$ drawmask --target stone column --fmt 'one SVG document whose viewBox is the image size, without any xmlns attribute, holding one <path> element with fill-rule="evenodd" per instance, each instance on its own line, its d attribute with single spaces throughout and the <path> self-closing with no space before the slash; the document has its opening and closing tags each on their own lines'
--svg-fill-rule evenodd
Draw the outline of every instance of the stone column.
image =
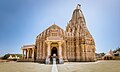
<svg viewBox="0 0 120 72">
<path fill-rule="evenodd" d="M 51 42 L 46 42 L 48 46 L 47 49 L 47 56 L 45 62 L 47 64 L 51 63 L 50 62 L 50 57 L 49 59 L 50 55 L 50 48 Z"/>
<path fill-rule="evenodd" d="M 67 60 L 66 51 L 66 41 L 64 41 L 64 56 L 65 60 Z"/>
<path fill-rule="evenodd" d="M 93 61 L 97 60 L 96 59 L 95 52 L 95 46 L 93 44 L 93 48 L 94 48 L 92 52 L 93 54 Z"/>
<path fill-rule="evenodd" d="M 31 58 L 31 47 L 29 50 L 29 58 Z"/>
<path fill-rule="evenodd" d="M 25 60 L 27 57 L 27 49 L 25 49 L 25 54 L 26 52 L 25 56 Z"/>
<path fill-rule="evenodd" d="M 32 59 L 34 59 L 34 48 L 32 48 Z"/>
<path fill-rule="evenodd" d="M 62 51 L 61 44 L 63 43 L 59 42 L 59 58 L 62 58 Z"/>
<path fill-rule="evenodd" d="M 39 59 L 42 59 L 42 44 L 43 43 L 39 42 L 39 57 L 40 55 Z"/>
<path fill-rule="evenodd" d="M 84 52 L 85 58 L 85 62 L 87 58 L 86 57 L 86 44 L 84 44 L 84 50 L 85 54 Z"/>
<path fill-rule="evenodd" d="M 82 61 L 85 61 L 85 55 L 84 44 L 81 44 L 81 47 L 82 51 L 81 49 L 82 53 Z"/>
<path fill-rule="evenodd" d="M 29 49 L 27 49 L 27 59 L 29 59 Z"/>
<path fill-rule="evenodd" d="M 50 44 L 52 43 L 48 42 L 47 41 L 48 46 L 47 51 L 47 57 L 51 56 L 50 55 Z"/>
<path fill-rule="evenodd" d="M 22 55 L 23 60 L 24 58 L 24 49 L 22 49 L 23 54 Z"/>
<path fill-rule="evenodd" d="M 68 61 L 69 59 L 69 55 L 70 57 L 69 52 L 70 52 L 69 49 L 69 42 L 67 40 L 66 44 L 66 48 L 67 56 L 66 54 Z"/>
<path fill-rule="evenodd" d="M 44 61 L 45 57 L 45 42 L 43 40 L 43 45 L 42 50 L 43 48 L 42 52 L 43 50 L 42 54 L 43 52 L 42 58 Z"/>
<path fill-rule="evenodd" d="M 62 52 L 62 46 L 61 48 L 62 42 L 58 42 L 59 46 L 59 63 L 62 64 L 63 63 Z"/>
<path fill-rule="evenodd" d="M 37 57 L 36 57 L 38 61 L 40 58 L 40 53 L 41 53 L 40 49 L 39 42 L 37 42 Z"/>
</svg>

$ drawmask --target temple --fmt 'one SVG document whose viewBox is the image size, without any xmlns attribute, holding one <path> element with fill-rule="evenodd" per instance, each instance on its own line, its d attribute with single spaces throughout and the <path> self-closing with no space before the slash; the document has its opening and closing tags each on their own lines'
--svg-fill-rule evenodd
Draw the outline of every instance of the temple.
<svg viewBox="0 0 120 72">
<path fill-rule="evenodd" d="M 46 63 L 48 64 L 51 63 L 52 57 L 55 56 L 57 61 L 56 62 L 61 64 L 65 62 L 65 61 L 72 62 L 79 62 L 83 61 L 86 62 L 95 61 L 95 49 L 96 51 L 94 40 L 92 36 L 88 30 L 86 24 L 85 19 L 82 12 L 80 7 L 79 3 L 73 12 L 71 20 L 67 23 L 66 30 L 64 30 L 55 24 L 54 24 L 45 30 L 36 37 L 36 41 L 34 45 L 26 45 L 22 46 L 23 56 L 22 60 L 25 61 L 33 61 L 37 62 Z"/>
</svg>

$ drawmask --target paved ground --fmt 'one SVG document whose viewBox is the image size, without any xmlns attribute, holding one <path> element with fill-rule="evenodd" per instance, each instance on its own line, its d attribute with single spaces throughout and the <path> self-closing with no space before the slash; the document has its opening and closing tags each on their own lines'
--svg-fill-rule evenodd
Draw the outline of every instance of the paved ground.
<svg viewBox="0 0 120 72">
<path fill-rule="evenodd" d="M 58 72 L 58 71 L 56 63 L 56 58 L 53 58 L 53 63 L 51 72 Z"/>
<path fill-rule="evenodd" d="M 58 65 L 58 72 L 120 72 L 120 60 L 118 61 L 102 61 L 98 62 L 84 63 L 77 63 L 79 62 L 75 63 L 71 62 L 72 63 L 66 63 L 63 65 Z"/>
<path fill-rule="evenodd" d="M 51 72 L 52 66 L 53 65 L 48 65 L 36 63 L 24 63 L 26 62 L 22 63 L 21 62 L 17 63 L 11 62 L 12 63 L 8 62 L 10 63 L 0 63 L 0 72 Z"/>
<path fill-rule="evenodd" d="M 58 72 L 120 72 L 120 60 L 116 61 L 108 61 L 92 62 L 88 63 L 87 61 L 87 63 L 81 62 L 71 62 L 63 64 L 58 64 L 57 66 Z M 36 63 L 24 63 L 26 62 L 22 63 L 23 62 L 18 63 L 10 62 L 12 63 L 8 62 L 10 63 L 0 63 L 0 72 L 51 72 L 52 70 L 52 65 L 48 65 Z"/>
</svg>

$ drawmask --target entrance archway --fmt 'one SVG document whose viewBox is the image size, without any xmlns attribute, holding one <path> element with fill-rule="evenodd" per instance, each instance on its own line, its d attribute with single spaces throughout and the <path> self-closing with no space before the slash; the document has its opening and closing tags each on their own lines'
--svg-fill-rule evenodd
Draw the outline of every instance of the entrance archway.
<svg viewBox="0 0 120 72">
<path fill-rule="evenodd" d="M 57 52 L 57 48 L 55 47 L 53 47 L 51 51 L 51 56 L 53 56 L 53 54 L 56 54 L 56 57 L 58 55 Z"/>
</svg>

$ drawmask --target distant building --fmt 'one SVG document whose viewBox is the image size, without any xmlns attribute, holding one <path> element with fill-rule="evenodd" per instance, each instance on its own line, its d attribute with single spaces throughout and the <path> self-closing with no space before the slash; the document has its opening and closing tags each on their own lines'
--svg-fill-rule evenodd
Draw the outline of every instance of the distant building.
<svg viewBox="0 0 120 72">
<path fill-rule="evenodd" d="M 120 56 L 120 51 L 116 51 L 114 54 L 114 56 Z"/>
<path fill-rule="evenodd" d="M 55 54 L 57 57 L 58 63 L 63 63 L 65 61 L 71 61 L 75 62 L 86 61 L 95 61 L 95 49 L 96 51 L 94 40 L 92 36 L 88 30 L 86 24 L 85 19 L 83 15 L 82 10 L 78 7 L 80 7 L 79 3 L 76 8 L 73 12 L 72 18 L 67 24 L 65 32 L 62 28 L 61 28 L 55 24 L 54 24 L 45 30 L 36 37 L 36 41 L 35 45 L 25 45 L 22 47 L 23 55 L 23 61 L 29 61 L 33 60 L 34 61 L 41 62 L 50 61 L 46 63 L 50 63 L 51 57 Z"/>
<path fill-rule="evenodd" d="M 113 51 L 115 59 L 116 60 L 120 60 L 120 48 L 117 48 L 117 49 Z"/>
<path fill-rule="evenodd" d="M 103 56 L 103 59 L 106 60 L 113 60 L 114 59 L 114 55 L 111 49 L 110 51 Z"/>
<path fill-rule="evenodd" d="M 116 56 L 120 56 L 120 48 L 118 47 L 117 49 L 113 51 L 115 57 Z"/>
</svg>

